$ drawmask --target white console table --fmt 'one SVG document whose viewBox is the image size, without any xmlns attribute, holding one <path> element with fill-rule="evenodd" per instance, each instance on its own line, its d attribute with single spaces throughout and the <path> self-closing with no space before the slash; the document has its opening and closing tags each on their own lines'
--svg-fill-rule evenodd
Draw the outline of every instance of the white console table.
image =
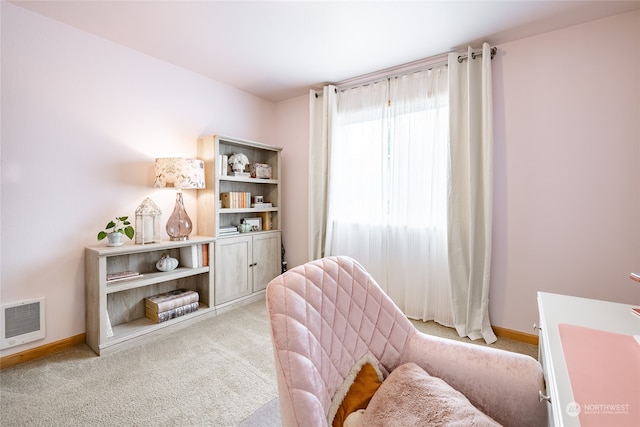
<svg viewBox="0 0 640 427">
<path fill-rule="evenodd" d="M 640 318 L 632 313 L 631 309 L 638 306 L 539 292 L 538 297 L 538 306 L 540 319 L 539 360 L 543 367 L 548 395 L 550 403 L 549 414 L 549 426 L 580 426 L 579 417 L 567 410 L 567 406 L 575 402 L 562 346 L 560 333 L 558 327 L 561 323 L 586 327 L 624 335 L 640 335 Z"/>
</svg>

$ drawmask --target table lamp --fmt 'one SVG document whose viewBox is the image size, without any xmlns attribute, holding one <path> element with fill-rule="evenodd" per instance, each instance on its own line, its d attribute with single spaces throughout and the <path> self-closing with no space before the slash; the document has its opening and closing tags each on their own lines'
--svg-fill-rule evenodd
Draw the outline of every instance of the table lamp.
<svg viewBox="0 0 640 427">
<path fill-rule="evenodd" d="M 187 189 L 201 189 L 205 188 L 204 174 L 204 161 L 196 159 L 174 158 L 157 158 L 155 161 L 155 182 L 154 186 L 157 188 L 176 188 L 177 190 L 175 207 L 166 225 L 166 230 L 171 241 L 177 241 L 188 240 L 189 235 L 192 231 L 193 225 L 184 207 L 183 201 L 182 190 Z"/>
</svg>

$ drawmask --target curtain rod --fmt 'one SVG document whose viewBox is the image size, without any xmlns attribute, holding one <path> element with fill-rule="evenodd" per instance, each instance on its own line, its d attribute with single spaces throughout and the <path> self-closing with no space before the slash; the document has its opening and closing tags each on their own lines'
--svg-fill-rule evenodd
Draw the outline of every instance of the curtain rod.
<svg viewBox="0 0 640 427">
<path fill-rule="evenodd" d="M 497 52 L 497 47 L 493 47 L 490 49 L 490 53 L 491 59 L 493 59 Z M 468 59 L 468 55 L 459 55 L 457 59 L 459 63 L 461 63 L 466 59 Z M 472 52 L 471 57 L 475 60 L 477 56 L 478 57 L 483 55 L 482 51 L 478 52 Z"/>
<path fill-rule="evenodd" d="M 347 87 L 352 87 L 361 85 L 367 83 L 371 83 L 403 74 L 446 64 L 448 53 L 439 55 L 419 60 L 393 67 L 388 68 L 363 75 L 340 81 L 333 84 L 339 89 L 343 89 Z"/>
<path fill-rule="evenodd" d="M 337 89 L 342 90 L 359 86 L 365 84 L 370 84 L 380 80 L 392 78 L 411 73 L 433 68 L 447 64 L 448 60 L 448 53 L 445 53 L 393 67 L 340 81 L 333 84 Z M 478 52 L 471 52 L 472 59 L 483 55 L 481 50 Z M 468 55 L 458 55 L 458 62 L 462 63 L 462 61 L 468 58 Z M 491 60 L 497 52 L 497 47 L 491 47 Z"/>
</svg>

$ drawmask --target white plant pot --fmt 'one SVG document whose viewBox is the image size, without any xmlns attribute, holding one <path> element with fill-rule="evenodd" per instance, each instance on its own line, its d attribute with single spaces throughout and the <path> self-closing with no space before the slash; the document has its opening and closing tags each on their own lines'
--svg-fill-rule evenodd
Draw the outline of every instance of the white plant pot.
<svg viewBox="0 0 640 427">
<path fill-rule="evenodd" d="M 123 244 L 122 238 L 124 237 L 123 233 L 117 232 L 112 232 L 114 233 L 109 233 L 107 236 L 109 242 L 107 246 L 113 247 L 120 246 Z"/>
</svg>

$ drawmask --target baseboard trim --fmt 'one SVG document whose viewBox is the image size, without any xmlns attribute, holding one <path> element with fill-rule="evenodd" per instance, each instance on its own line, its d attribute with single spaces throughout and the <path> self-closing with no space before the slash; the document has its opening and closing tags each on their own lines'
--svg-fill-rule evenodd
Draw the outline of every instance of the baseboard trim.
<svg viewBox="0 0 640 427">
<path fill-rule="evenodd" d="M 55 352 L 81 344 L 85 342 L 86 336 L 84 333 L 75 336 L 34 348 L 0 358 L 0 369 L 7 368 L 28 361 L 51 354 Z M 496 336 L 534 345 L 538 345 L 538 336 L 533 334 L 529 334 L 496 326 L 492 326 Z"/>
<path fill-rule="evenodd" d="M 87 335 L 83 333 L 68 338 L 17 353 L 0 358 L 0 369 L 7 368 L 25 362 L 49 355 L 55 352 L 75 346 L 84 343 Z"/>
<path fill-rule="evenodd" d="M 529 344 L 538 345 L 538 336 L 536 335 L 508 329 L 495 326 L 491 326 L 496 336 L 509 339 Z"/>
</svg>

